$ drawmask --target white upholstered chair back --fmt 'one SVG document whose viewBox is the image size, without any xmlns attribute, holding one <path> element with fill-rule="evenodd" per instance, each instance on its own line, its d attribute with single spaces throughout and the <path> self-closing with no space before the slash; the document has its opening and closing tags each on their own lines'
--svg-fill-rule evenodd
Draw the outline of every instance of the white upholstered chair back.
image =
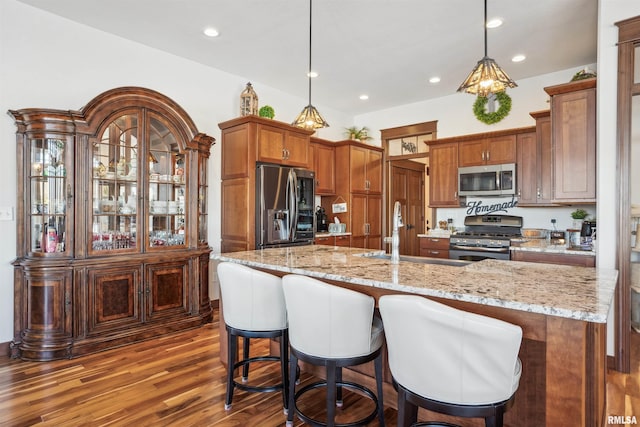
<svg viewBox="0 0 640 427">
<path fill-rule="evenodd" d="M 287 329 L 287 318 L 281 278 L 273 275 L 238 264 L 227 262 L 221 262 L 217 269 L 220 285 L 224 320 L 227 325 L 234 328 L 251 331 L 265 331 Z"/>
<path fill-rule="evenodd" d="M 325 283 L 309 277 L 298 275 L 287 275 L 282 278 L 289 323 L 289 337 L 291 346 L 302 353 L 325 358 L 347 358 L 370 354 L 383 344 L 382 326 L 379 322 L 379 318 L 373 318 L 375 300 L 367 295 Z"/>
<path fill-rule="evenodd" d="M 401 295 L 388 295 L 380 298 L 379 306 L 383 321 L 387 344 L 390 370 L 395 380 L 405 388 L 423 397 L 444 402 L 468 405 L 475 405 L 502 401 L 511 397 L 518 387 L 521 370 L 518 354 L 523 333 L 520 327 L 503 321 L 459 310 L 419 296 Z"/>
</svg>

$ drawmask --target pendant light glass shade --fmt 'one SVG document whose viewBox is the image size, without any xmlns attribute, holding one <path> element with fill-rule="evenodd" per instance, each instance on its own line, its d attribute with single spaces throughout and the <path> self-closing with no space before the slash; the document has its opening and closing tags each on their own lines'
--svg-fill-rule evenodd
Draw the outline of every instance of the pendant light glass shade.
<svg viewBox="0 0 640 427">
<path fill-rule="evenodd" d="M 485 53 L 483 58 L 479 60 L 474 68 L 457 90 L 459 92 L 465 92 L 485 97 L 492 93 L 498 93 L 517 86 L 517 85 L 497 63 L 493 59 L 488 57 L 487 52 L 487 0 L 484 0 L 484 45 Z"/>
<path fill-rule="evenodd" d="M 329 125 L 324 119 L 313 105 L 309 104 L 309 105 L 305 107 L 292 124 L 294 126 L 311 130 L 325 127 L 329 127 Z"/>
<path fill-rule="evenodd" d="M 291 125 L 309 130 L 313 130 L 325 127 L 329 127 L 329 125 L 311 103 L 311 80 L 312 70 L 311 66 L 312 54 L 312 0 L 309 0 L 309 57 L 308 80 L 308 95 L 309 103 L 296 118 Z"/>
</svg>

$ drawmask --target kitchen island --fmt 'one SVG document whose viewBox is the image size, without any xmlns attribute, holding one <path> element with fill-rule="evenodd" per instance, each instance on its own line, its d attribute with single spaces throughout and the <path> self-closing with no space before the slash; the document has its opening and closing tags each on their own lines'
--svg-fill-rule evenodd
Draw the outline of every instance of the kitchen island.
<svg viewBox="0 0 640 427">
<path fill-rule="evenodd" d="M 520 426 L 560 425 L 565 426 L 599 426 L 604 422 L 606 374 L 606 321 L 612 303 L 618 272 L 611 270 L 494 260 L 486 260 L 462 266 L 406 262 L 394 266 L 387 260 L 375 258 L 370 250 L 324 246 L 297 247 L 217 254 L 211 255 L 215 260 L 235 262 L 281 275 L 295 273 L 309 276 L 371 295 L 377 299 L 384 294 L 405 293 L 422 295 L 461 309 L 501 319 L 522 326 L 523 342 L 520 355 L 523 365 L 523 372 L 514 407 L 506 414 L 505 425 Z M 385 390 L 385 404 L 395 407 L 395 395 L 392 387 L 388 384 Z M 429 414 L 429 419 L 449 420 L 464 425 L 476 425 L 465 421 Z M 223 341 L 223 323 L 221 319 L 221 353 L 225 361 L 226 345 Z M 361 376 L 358 380 L 368 382 L 365 371 Z M 385 381 L 390 384 L 391 378 L 387 370 Z"/>
</svg>

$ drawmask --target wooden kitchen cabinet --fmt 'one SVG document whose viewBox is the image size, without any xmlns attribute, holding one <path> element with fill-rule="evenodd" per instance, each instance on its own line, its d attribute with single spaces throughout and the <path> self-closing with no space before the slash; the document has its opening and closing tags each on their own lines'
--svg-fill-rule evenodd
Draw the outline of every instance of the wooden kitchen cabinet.
<svg viewBox="0 0 640 427">
<path fill-rule="evenodd" d="M 449 238 L 433 237 L 419 237 L 420 245 L 420 256 L 426 257 L 439 258 L 449 259 Z"/>
<path fill-rule="evenodd" d="M 553 155 L 553 202 L 570 203 L 595 203 L 596 199 L 596 78 L 592 78 L 545 88 L 546 92 L 551 96 L 551 120 Z"/>
<path fill-rule="evenodd" d="M 212 310 L 208 293 L 208 267 L 210 250 L 207 240 L 207 162 L 214 139 L 198 132 L 189 116 L 174 101 L 159 93 L 145 88 L 126 87 L 110 90 L 96 97 L 80 110 L 24 109 L 10 112 L 17 126 L 18 164 L 17 257 L 14 262 L 15 294 L 14 338 L 10 346 L 12 357 L 38 361 L 75 357 L 124 345 L 200 325 L 211 320 Z"/>
<path fill-rule="evenodd" d="M 502 164 L 507 163 L 515 163 L 516 159 L 516 135 L 498 135 L 500 136 L 485 137 L 475 140 L 465 141 L 459 142 L 459 149 L 458 166 L 461 167 Z"/>
<path fill-rule="evenodd" d="M 316 236 L 314 243 L 317 245 L 324 245 L 346 247 L 351 247 L 351 235 L 322 235 L 320 236 Z"/>
<path fill-rule="evenodd" d="M 532 262 L 553 264 L 589 267 L 595 267 L 596 262 L 595 259 L 595 255 L 583 255 L 551 253 L 524 251 L 512 250 L 511 253 L 511 260 L 518 261 Z"/>
<path fill-rule="evenodd" d="M 349 178 L 351 191 L 369 193 L 381 194 L 382 190 L 382 151 L 374 150 L 372 147 L 359 144 L 341 145 L 336 151 L 336 157 L 347 155 L 349 159 L 349 168 L 350 166 Z"/>
<path fill-rule="evenodd" d="M 336 192 L 335 197 L 323 197 L 323 205 L 329 214 L 338 217 L 340 221 L 347 224 L 347 231 L 352 233 L 351 238 L 351 245 L 355 247 L 381 249 L 382 245 L 382 158 L 383 148 L 371 146 L 355 141 L 348 140 L 336 142 Z M 347 202 L 347 213 L 332 213 L 331 206 L 335 200 Z"/>
<path fill-rule="evenodd" d="M 536 131 L 517 135 L 517 172 L 518 206 L 552 206 L 552 155 L 550 110 L 529 113 L 536 121 Z"/>
<path fill-rule="evenodd" d="M 273 126 L 273 121 L 267 124 L 261 123 L 256 123 L 258 155 L 257 160 L 262 162 L 279 164 L 297 167 L 306 168 L 310 168 L 310 154 L 309 137 L 305 134 L 301 134 L 295 129 L 290 129 Z"/>
<path fill-rule="evenodd" d="M 458 142 L 449 142 L 451 143 L 433 144 L 429 144 L 429 153 L 430 153 L 428 173 L 429 177 L 429 207 L 459 207 L 460 203 L 458 196 Z"/>
<path fill-rule="evenodd" d="M 335 147 L 333 142 L 313 137 L 311 139 L 311 147 L 313 162 L 313 169 L 315 173 L 316 182 L 315 191 L 316 195 L 323 196 L 335 194 Z"/>
<path fill-rule="evenodd" d="M 285 123 L 252 115 L 247 115 L 218 124 L 222 134 L 221 153 L 221 201 L 223 208 L 221 222 L 221 252 L 230 252 L 250 250 L 255 249 L 255 220 L 256 162 L 265 162 L 307 168 L 310 160 L 309 151 L 311 131 L 300 129 Z M 283 149 L 289 149 L 289 159 L 283 159 Z"/>
</svg>

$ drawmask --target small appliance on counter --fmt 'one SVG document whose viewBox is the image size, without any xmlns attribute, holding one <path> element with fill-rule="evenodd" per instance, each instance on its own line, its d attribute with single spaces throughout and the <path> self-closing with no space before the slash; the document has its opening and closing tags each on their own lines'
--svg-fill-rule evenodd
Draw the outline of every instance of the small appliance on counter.
<svg viewBox="0 0 640 427">
<path fill-rule="evenodd" d="M 592 250 L 593 239 L 596 232 L 596 220 L 586 220 L 583 221 L 580 233 L 580 244 L 581 248 Z"/>
<path fill-rule="evenodd" d="M 564 245 L 566 244 L 565 233 L 564 231 L 554 230 L 550 230 L 552 231 L 549 231 L 550 242 L 548 242 L 552 245 Z"/>
<path fill-rule="evenodd" d="M 327 232 L 328 230 L 328 225 L 327 216 L 323 207 L 319 206 L 317 206 L 316 215 L 316 231 L 319 232 Z"/>
</svg>

